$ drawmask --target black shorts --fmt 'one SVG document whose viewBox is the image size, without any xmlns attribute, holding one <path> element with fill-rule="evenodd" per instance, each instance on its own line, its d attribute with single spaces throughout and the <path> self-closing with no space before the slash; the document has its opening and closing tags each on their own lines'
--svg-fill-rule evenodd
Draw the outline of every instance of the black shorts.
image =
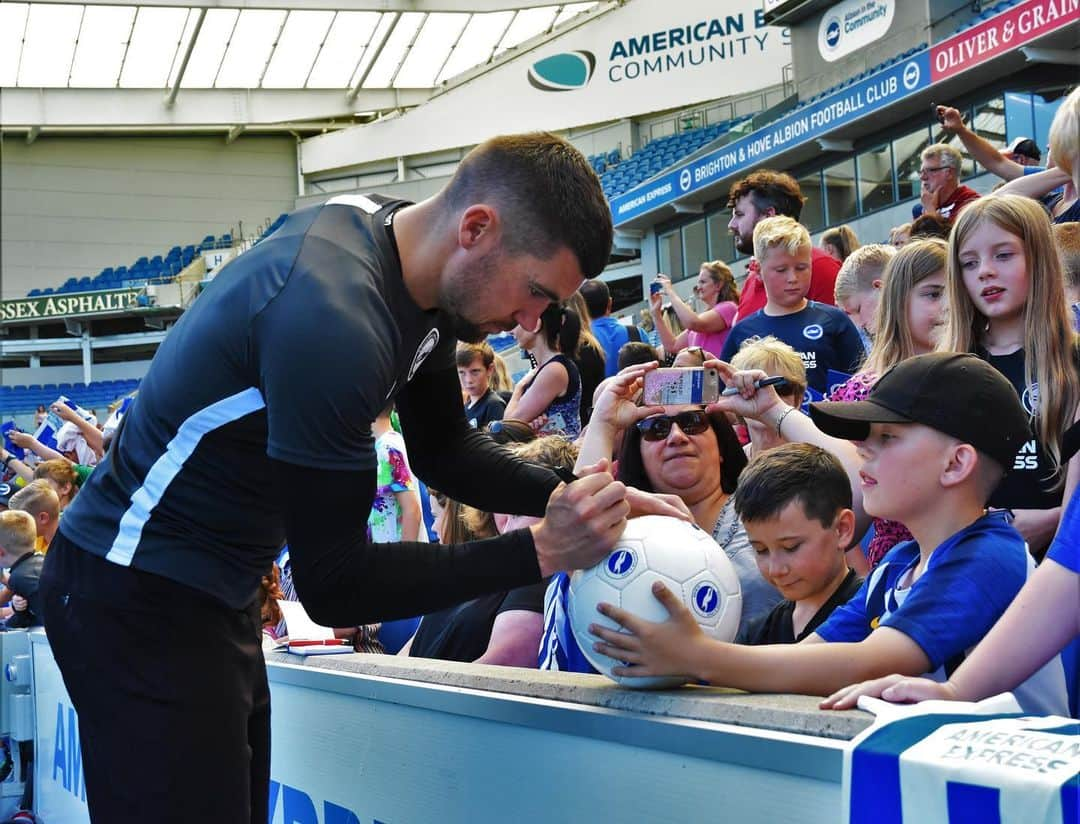
<svg viewBox="0 0 1080 824">
<path fill-rule="evenodd" d="M 40 588 L 46 628 L 51 647 L 78 716 L 90 820 L 109 824 L 159 822 L 219 822 L 223 824 L 266 823 L 269 786 L 269 697 L 258 607 L 235 611 L 206 594 L 169 579 L 109 562 L 76 546 L 58 532 L 46 557 Z"/>
</svg>

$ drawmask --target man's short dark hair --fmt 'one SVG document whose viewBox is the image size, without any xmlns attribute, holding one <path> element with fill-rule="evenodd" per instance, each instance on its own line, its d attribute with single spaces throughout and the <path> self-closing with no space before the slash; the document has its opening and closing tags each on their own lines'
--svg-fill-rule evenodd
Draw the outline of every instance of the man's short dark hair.
<svg viewBox="0 0 1080 824">
<path fill-rule="evenodd" d="M 596 319 L 607 314 L 611 298 L 609 288 L 604 281 L 596 279 L 584 282 L 579 290 L 583 297 L 591 320 Z"/>
<path fill-rule="evenodd" d="M 799 220 L 805 199 L 802 194 L 798 182 L 789 174 L 768 170 L 758 170 L 740 180 L 733 186 L 728 195 L 728 207 L 733 209 L 739 199 L 748 195 L 757 210 L 762 213 L 771 207 L 777 215 L 786 216 Z"/>
<path fill-rule="evenodd" d="M 617 366 L 620 371 L 628 366 L 640 364 L 653 363 L 661 364 L 661 360 L 656 350 L 649 343 L 642 341 L 630 341 L 620 347 L 617 357 Z"/>
<path fill-rule="evenodd" d="M 791 443 L 770 449 L 755 457 L 741 474 L 734 496 L 734 506 L 742 522 L 758 522 L 774 518 L 793 501 L 799 501 L 807 518 L 818 520 L 824 527 L 830 527 L 841 510 L 852 508 L 852 493 L 849 479 L 837 458 L 823 448 L 803 443 Z"/>
<path fill-rule="evenodd" d="M 470 151 L 461 162 L 443 193 L 446 202 L 453 211 L 476 203 L 491 202 L 497 207 L 504 224 L 504 250 L 513 254 L 527 253 L 542 259 L 550 259 L 563 245 L 573 251 L 585 277 L 596 277 L 608 263 L 613 239 L 610 208 L 597 175 L 581 153 L 564 139 L 545 131 L 491 138 Z"/>
</svg>

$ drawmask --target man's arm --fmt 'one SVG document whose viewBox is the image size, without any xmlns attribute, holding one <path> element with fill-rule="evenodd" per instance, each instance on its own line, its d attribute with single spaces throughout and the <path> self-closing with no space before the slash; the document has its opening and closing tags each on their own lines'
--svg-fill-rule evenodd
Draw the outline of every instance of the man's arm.
<svg viewBox="0 0 1080 824">
<path fill-rule="evenodd" d="M 967 127 L 959 111 L 955 108 L 947 106 L 937 106 L 938 115 L 944 128 L 957 136 L 969 154 L 977 163 L 1008 182 L 1024 175 L 1024 166 L 1003 156 L 997 148 Z"/>
<path fill-rule="evenodd" d="M 432 612 L 486 593 L 524 586 L 554 572 L 593 566 L 609 552 L 624 528 L 629 507 L 624 486 L 599 470 L 552 493 L 540 523 L 490 539 L 447 546 L 417 542 L 373 544 L 366 540 L 366 517 L 357 518 L 356 512 L 369 513 L 377 486 L 375 469 L 361 471 L 321 469 L 272 460 L 277 488 L 290 484 L 323 489 L 318 516 L 296 496 L 285 496 L 283 512 L 295 586 L 313 620 L 327 626 L 348 626 Z"/>
<path fill-rule="evenodd" d="M 469 427 L 459 400 L 460 386 L 455 370 L 445 368 L 419 373 L 404 388 L 397 399 L 397 407 L 413 470 L 425 483 L 454 499 L 486 511 L 541 516 L 551 493 L 559 483 L 557 476 L 549 469 L 521 461 L 486 435 Z"/>
</svg>

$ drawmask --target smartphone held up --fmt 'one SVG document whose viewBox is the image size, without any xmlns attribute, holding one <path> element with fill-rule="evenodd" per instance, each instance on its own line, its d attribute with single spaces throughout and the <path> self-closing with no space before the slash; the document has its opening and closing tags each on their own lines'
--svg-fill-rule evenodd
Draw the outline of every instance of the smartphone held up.
<svg viewBox="0 0 1080 824">
<path fill-rule="evenodd" d="M 670 405 L 691 404 L 704 405 L 716 402 L 720 396 L 721 384 L 718 371 L 713 368 L 694 367 L 690 368 L 659 368 L 645 374 L 641 404 L 646 405 Z"/>
</svg>

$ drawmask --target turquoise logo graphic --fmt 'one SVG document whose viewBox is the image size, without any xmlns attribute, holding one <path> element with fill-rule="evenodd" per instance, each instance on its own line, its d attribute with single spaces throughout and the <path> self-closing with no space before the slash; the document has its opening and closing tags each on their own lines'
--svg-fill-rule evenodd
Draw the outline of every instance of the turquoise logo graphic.
<svg viewBox="0 0 1080 824">
<path fill-rule="evenodd" d="M 596 61 L 595 55 L 591 52 L 582 50 L 557 54 L 543 59 L 533 64 L 528 73 L 528 78 L 531 85 L 539 90 L 560 92 L 582 88 L 588 84 L 594 72 Z"/>
</svg>

